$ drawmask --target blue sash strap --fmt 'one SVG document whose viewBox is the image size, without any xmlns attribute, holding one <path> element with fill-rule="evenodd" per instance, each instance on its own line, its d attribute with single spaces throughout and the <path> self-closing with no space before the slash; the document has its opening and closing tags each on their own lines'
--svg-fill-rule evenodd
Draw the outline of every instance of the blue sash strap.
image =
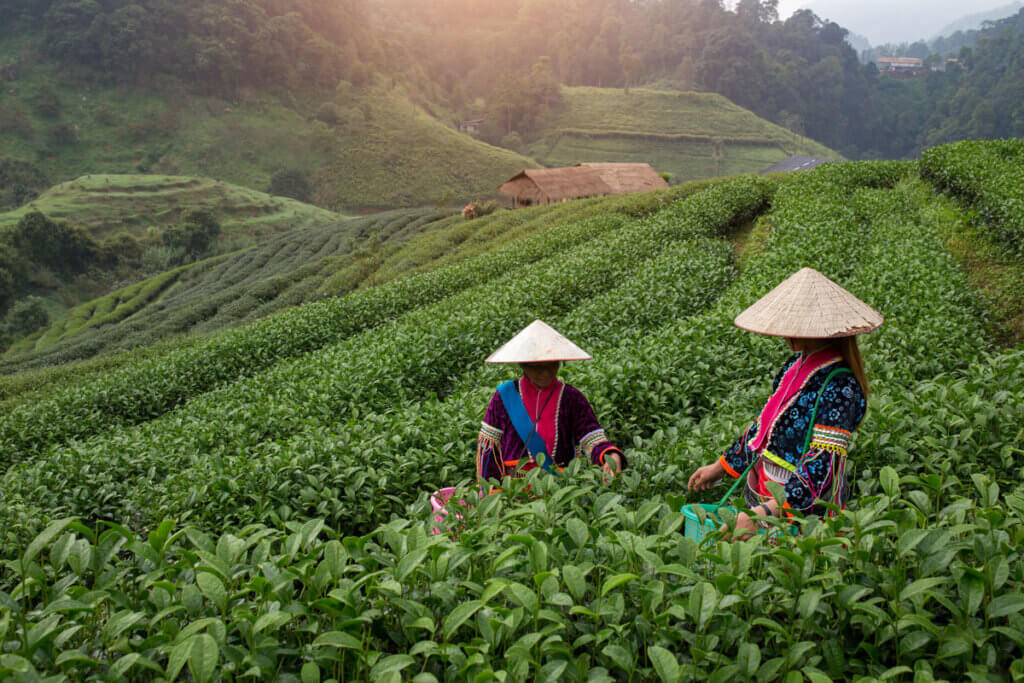
<svg viewBox="0 0 1024 683">
<path fill-rule="evenodd" d="M 547 447 L 542 437 L 537 433 L 535 425 L 529 416 L 527 410 L 514 380 L 510 380 L 497 387 L 497 391 L 515 430 L 527 448 L 534 460 L 538 462 L 543 469 L 548 472 L 552 471 L 553 462 L 547 451 Z"/>
</svg>

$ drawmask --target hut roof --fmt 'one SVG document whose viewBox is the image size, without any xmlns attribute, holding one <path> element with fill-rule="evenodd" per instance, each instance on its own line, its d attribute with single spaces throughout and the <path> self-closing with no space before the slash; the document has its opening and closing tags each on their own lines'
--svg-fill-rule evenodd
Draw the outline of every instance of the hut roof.
<svg viewBox="0 0 1024 683">
<path fill-rule="evenodd" d="M 834 161 L 833 159 L 812 157 L 799 155 L 794 155 L 771 166 L 760 171 L 760 174 L 766 174 L 780 172 L 807 170 L 811 169 L 826 163 Z"/>
<path fill-rule="evenodd" d="M 667 188 L 668 184 L 648 163 L 583 163 L 576 165 L 579 167 L 592 169 L 597 171 L 604 182 L 610 187 L 613 194 L 618 194 L 647 191 Z"/>
<path fill-rule="evenodd" d="M 517 182 L 527 177 L 551 201 L 612 194 L 612 189 L 602 178 L 599 172 L 593 169 L 570 167 L 568 168 L 540 169 L 526 169 L 515 175 L 499 188 L 502 193 L 511 196 L 519 195 L 516 189 Z"/>
</svg>

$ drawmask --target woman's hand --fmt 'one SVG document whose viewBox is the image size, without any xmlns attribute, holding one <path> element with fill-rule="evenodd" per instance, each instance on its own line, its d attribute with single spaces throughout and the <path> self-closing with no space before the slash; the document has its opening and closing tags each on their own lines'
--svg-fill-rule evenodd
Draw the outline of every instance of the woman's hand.
<svg viewBox="0 0 1024 683">
<path fill-rule="evenodd" d="M 620 454 L 616 452 L 605 453 L 603 468 L 606 483 L 612 480 L 622 468 Z"/>
<path fill-rule="evenodd" d="M 724 469 L 719 461 L 716 460 L 713 464 L 699 468 L 690 478 L 688 484 L 689 489 L 695 491 L 702 491 L 711 488 L 725 473 Z"/>
<path fill-rule="evenodd" d="M 746 540 L 754 536 L 757 530 L 757 522 L 745 512 L 740 512 L 736 519 L 735 527 L 732 533 L 731 539 L 733 542 Z M 728 527 L 723 524 L 719 531 L 727 531 Z"/>
</svg>

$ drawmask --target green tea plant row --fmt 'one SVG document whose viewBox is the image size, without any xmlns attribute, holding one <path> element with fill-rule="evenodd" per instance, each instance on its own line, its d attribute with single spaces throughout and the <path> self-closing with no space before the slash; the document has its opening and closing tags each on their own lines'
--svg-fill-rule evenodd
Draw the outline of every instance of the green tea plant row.
<svg viewBox="0 0 1024 683">
<path fill-rule="evenodd" d="M 4 672 L 99 680 L 121 676 L 212 681 L 227 677 L 292 675 L 305 680 L 486 680 L 659 681 L 704 680 L 823 681 L 911 677 L 925 681 L 1024 675 L 1024 601 L 1019 549 L 1024 539 L 1024 498 L 1018 490 L 1002 497 L 1000 487 L 978 473 L 971 497 L 950 497 L 938 511 L 925 504 L 931 496 L 885 467 L 880 491 L 834 522 L 807 524 L 801 536 L 703 547 L 679 533 L 683 516 L 660 495 L 638 505 L 599 485 L 593 472 L 571 471 L 571 482 L 536 475 L 466 511 L 467 528 L 455 539 L 429 535 L 427 523 L 397 520 L 364 537 L 335 538 L 319 519 L 293 524 L 286 530 L 252 526 L 213 535 L 164 523 L 143 537 L 119 526 L 92 528 L 61 520 L 38 536 L 14 565 L 20 581 L 11 594 L 1 593 L 0 639 Z M 628 491 L 642 476 L 630 472 L 618 484 Z M 532 503 L 513 503 L 531 485 Z M 1019 355 L 1011 368 L 1021 377 L 1024 366 Z"/>
<path fill-rule="evenodd" d="M 746 302 L 808 262 L 834 275 L 848 269 L 841 281 L 865 283 L 875 267 L 893 269 L 893 276 L 913 286 L 897 288 L 902 306 L 890 306 L 901 345 L 933 344 L 934 326 L 947 324 L 964 329 L 931 350 L 914 351 L 914 364 L 900 361 L 879 369 L 894 377 L 906 377 L 905 366 L 918 376 L 967 363 L 965 355 L 984 343 L 967 288 L 952 261 L 911 227 L 896 237 L 883 230 L 891 216 L 874 225 L 865 218 L 876 202 L 851 204 L 849 184 L 817 183 L 813 177 L 780 190 L 773 219 L 791 221 L 779 230 L 766 257 L 751 266 L 708 313 L 673 321 L 670 304 L 648 324 L 665 326 L 654 334 L 617 336 L 616 327 L 603 324 L 609 311 L 620 311 L 631 296 L 620 292 L 571 312 L 559 326 L 581 340 L 593 337 L 596 361 L 567 368 L 569 380 L 584 388 L 605 425 L 623 446 L 667 428 L 684 434 L 688 427 L 752 386 L 760 393 L 785 355 L 776 342 L 735 330 L 731 320 Z M 155 494 L 147 481 L 133 497 L 133 509 L 160 500 L 158 515 L 190 516 L 205 525 L 220 520 L 277 522 L 321 515 L 339 532 L 362 533 L 402 511 L 410 490 L 430 491 L 473 474 L 473 441 L 482 410 L 505 370 L 470 373 L 462 383 L 468 388 L 449 397 L 424 399 L 400 411 L 366 415 L 338 430 L 313 425 L 284 444 L 265 444 L 233 459 L 202 458 Z M 670 463 L 639 456 L 634 464 L 663 488 L 681 490 L 689 473 Z M 917 262 L 901 257 L 910 246 L 926 246 L 933 257 L 922 266 L 931 274 L 921 279 Z M 657 299 L 666 288 L 660 283 L 646 279 L 648 299 Z M 714 447 L 721 451 L 735 435 L 727 432 Z M 831 199 L 805 202 L 804 195 Z M 933 316 L 920 326 L 922 311 Z M 64 479 L 47 485 L 62 489 Z M 802 211 L 786 204 L 800 201 Z"/>
<path fill-rule="evenodd" d="M 172 353 L 166 357 L 143 361 L 88 384 L 69 387 L 47 400 L 23 406 L 0 418 L 0 442 L 4 452 L 2 464 L 18 461 L 47 446 L 90 435 L 118 425 L 136 423 L 158 417 L 188 399 L 238 377 L 251 374 L 283 359 L 295 357 L 386 321 L 426 303 L 432 303 L 479 282 L 582 243 L 605 231 L 619 227 L 624 219 L 618 217 L 558 228 L 464 263 L 450 266 L 337 299 L 311 304 Z"/>
<path fill-rule="evenodd" d="M 152 458 L 126 442 L 105 451 L 85 451 L 77 457 L 47 458 L 13 472 L 6 480 L 6 506 L 13 511 L 28 505 L 22 519 L 40 516 L 28 492 L 47 510 L 69 503 L 77 514 L 103 515 L 105 503 L 116 518 L 144 519 L 162 514 L 190 516 L 207 524 L 219 519 L 266 520 L 322 515 L 345 532 L 362 532 L 403 509 L 410 490 L 435 488 L 473 473 L 471 440 L 496 377 L 457 396 L 425 400 L 391 414 L 360 413 L 342 426 L 310 419 L 285 442 L 281 438 L 252 440 L 243 448 L 189 447 L 205 452 L 184 470 L 161 449 Z M 830 193 L 830 199 L 815 202 L 793 218 L 796 226 L 808 226 L 770 251 L 776 263 L 761 262 L 740 279 L 746 284 L 708 315 L 674 323 L 658 334 L 632 341 L 572 371 L 594 402 L 603 421 L 636 438 L 658 427 L 698 419 L 731 390 L 772 373 L 772 345 L 754 336 L 734 332 L 731 322 L 737 303 L 774 284 L 811 258 L 827 272 L 857 263 L 863 253 L 856 248 L 870 236 L 854 229 L 861 223 L 846 200 L 854 177 L 845 184 L 804 182 L 784 191 L 789 197 Z M 602 309 L 622 309 L 621 300 L 611 298 L 566 319 L 566 330 L 579 335 L 589 319 L 596 322 L 584 339 L 596 333 L 616 340 L 615 329 L 602 326 Z M 648 298 L 659 298 L 662 284 L 648 280 Z M 252 434 L 253 427 L 238 427 L 239 439 Z M 198 429 L 193 425 L 178 437 L 186 441 Z M 126 493 L 124 482 L 141 482 L 136 490 Z M 670 307 L 662 310 L 663 321 L 674 318 Z M 6 528 L 19 528 L 14 512 Z M 865 172 L 864 184 L 874 180 L 874 172 Z M 60 499 L 39 492 L 61 491 Z M 478 365 L 488 348 L 472 360 Z M 131 459 L 115 454 L 132 451 Z M 632 295 L 644 288 L 634 285 Z"/>
<path fill-rule="evenodd" d="M 575 464 L 565 476 L 512 481 L 467 514 L 467 529 L 455 538 L 429 535 L 429 509 L 423 495 L 408 515 L 362 536 L 339 536 L 336 519 L 307 518 L 310 507 L 331 497 L 386 507 L 410 500 L 408 473 L 447 462 L 453 476 L 472 471 L 471 451 L 446 440 L 468 431 L 470 444 L 490 390 L 487 386 L 410 403 L 397 412 L 363 414 L 340 431 L 260 445 L 290 479 L 262 478 L 263 491 L 298 509 L 286 525 L 237 527 L 211 534 L 165 522 L 141 535 L 122 526 L 57 521 L 3 566 L 6 593 L 0 593 L 0 635 L 4 672 L 102 679 L 124 676 L 198 680 L 292 675 L 304 680 L 702 680 L 992 679 L 1024 676 L 1024 563 L 1024 494 L 1012 471 L 1024 413 L 1024 353 L 990 356 L 963 279 L 934 236 L 914 221 L 919 208 L 900 187 L 886 191 L 906 168 L 861 164 L 809 172 L 785 185 L 775 199 L 770 243 L 710 311 L 687 320 L 668 321 L 653 335 L 599 338 L 597 361 L 572 367 L 571 381 L 608 406 L 621 395 L 623 415 L 634 400 L 666 434 L 643 444 L 675 442 L 674 462 L 658 462 L 631 451 L 635 467 L 608 489 L 595 470 Z M 887 326 L 866 346 L 872 377 L 879 379 L 871 420 L 856 444 L 858 504 L 833 522 L 807 522 L 800 536 L 702 548 L 680 535 L 678 482 L 656 476 L 667 466 L 688 469 L 734 433 L 711 434 L 709 428 L 750 416 L 719 414 L 746 406 L 784 355 L 777 343 L 731 329 L 732 314 L 798 266 L 810 264 L 832 275 L 887 313 Z M 229 489 L 241 457 L 221 461 L 221 494 L 236 496 L 237 509 L 260 502 L 258 488 Z M 597 301 L 565 313 L 564 329 L 605 322 Z M 317 480 L 347 476 L 349 489 L 315 490 Z M 485 371 L 463 375 L 459 385 L 497 377 Z M 182 479 L 217 475 L 215 455 L 208 468 Z M 642 291 L 638 282 L 626 281 L 621 293 Z M 220 520 L 199 518 L 204 527 L 221 527 Z M 361 465 L 368 488 L 353 476 Z M 603 305 L 618 304 L 611 290 Z"/>
<path fill-rule="evenodd" d="M 939 189 L 948 192 L 972 205 L 991 228 L 1019 254 L 1024 253 L 1024 139 L 1002 140 L 969 140 L 931 148 L 925 152 L 920 163 L 922 177 L 931 182 Z"/>
<path fill-rule="evenodd" d="M 7 509 L 15 515 L 17 495 L 33 490 L 23 501 L 47 497 L 37 477 L 62 476 L 77 468 L 71 489 L 62 491 L 62 505 L 74 505 L 79 512 L 90 508 L 97 517 L 117 513 L 122 505 L 123 483 L 105 496 L 89 481 L 113 472 L 125 483 L 144 478 L 158 485 L 168 477 L 178 479 L 182 468 L 198 454 L 218 461 L 252 452 L 261 442 L 279 443 L 296 431 L 330 427 L 406 400 L 441 390 L 470 358 L 474 363 L 545 307 L 552 313 L 576 303 L 583 293 L 591 294 L 609 288 L 632 267 L 665 246 L 665 240 L 724 229 L 730 221 L 757 211 L 770 194 L 772 184 L 753 179 L 710 191 L 679 204 L 676 216 L 657 227 L 648 225 L 615 231 L 572 252 L 573 260 L 561 256 L 516 272 L 514 278 L 506 278 L 411 315 L 379 332 L 363 334 L 336 347 L 275 368 L 269 372 L 197 399 L 164 419 L 82 445 L 73 444 L 11 469 L 5 478 L 12 486 L 4 489 Z M 477 303 L 486 302 L 494 308 L 482 311 Z"/>
<path fill-rule="evenodd" d="M 64 331 L 60 340 L 52 336 L 63 327 L 60 321 L 38 341 L 36 352 L 17 355 L 0 363 L 0 372 L 8 373 L 90 357 L 108 350 L 133 348 L 205 326 L 206 332 L 228 327 L 266 301 L 276 299 L 295 277 L 311 275 L 305 268 L 349 257 L 358 239 L 364 241 L 372 234 L 378 244 L 385 246 L 394 235 L 411 225 L 426 232 L 452 212 L 433 209 L 417 209 L 396 211 L 337 223 L 300 228 L 279 235 L 256 247 L 218 258 L 216 263 L 205 262 L 178 269 L 175 287 L 153 302 L 127 316 L 113 317 L 93 316 L 93 321 L 79 321 L 74 328 Z M 166 278 L 168 274 L 161 274 L 136 286 L 146 288 Z M 87 303 L 72 312 L 72 316 L 91 314 Z"/>
</svg>

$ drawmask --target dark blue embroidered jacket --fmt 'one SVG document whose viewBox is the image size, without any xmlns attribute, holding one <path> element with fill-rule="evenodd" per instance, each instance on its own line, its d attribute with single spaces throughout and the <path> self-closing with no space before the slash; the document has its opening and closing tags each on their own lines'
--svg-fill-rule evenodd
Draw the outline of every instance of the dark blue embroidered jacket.
<svg viewBox="0 0 1024 683">
<path fill-rule="evenodd" d="M 807 513 L 823 513 L 823 510 L 813 510 L 813 501 L 817 498 L 843 506 L 849 497 L 845 477 L 845 463 L 852 434 L 866 414 L 866 399 L 858 381 L 843 360 L 818 369 L 807 381 L 800 392 L 777 421 L 762 455 L 772 465 L 792 472 L 785 486 L 788 507 Z M 731 476 L 738 477 L 757 456 L 748 445 L 759 433 L 760 425 L 756 421 L 733 444 L 720 459 L 723 466 Z M 794 354 L 786 363 L 773 382 L 773 393 L 788 369 L 799 359 L 800 354 Z M 821 398 L 813 425 L 810 420 L 820 392 Z M 837 367 L 846 371 L 833 374 Z"/>
</svg>

